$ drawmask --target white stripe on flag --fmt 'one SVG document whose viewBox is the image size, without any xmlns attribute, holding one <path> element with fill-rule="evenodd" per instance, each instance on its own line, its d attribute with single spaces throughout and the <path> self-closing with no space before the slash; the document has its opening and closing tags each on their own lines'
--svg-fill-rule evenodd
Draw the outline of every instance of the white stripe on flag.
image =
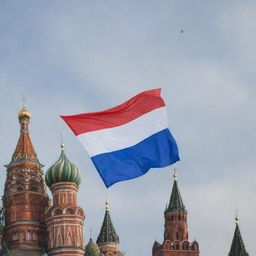
<svg viewBox="0 0 256 256">
<path fill-rule="evenodd" d="M 168 121 L 166 107 L 161 107 L 145 114 L 134 120 L 126 124 L 119 126 L 111 128 L 84 133 L 77 136 L 82 144 L 86 149 L 91 157 L 99 154 L 104 153 L 110 152 L 122 149 L 132 146 L 138 143 L 152 135 L 164 129 L 168 128 Z"/>
</svg>

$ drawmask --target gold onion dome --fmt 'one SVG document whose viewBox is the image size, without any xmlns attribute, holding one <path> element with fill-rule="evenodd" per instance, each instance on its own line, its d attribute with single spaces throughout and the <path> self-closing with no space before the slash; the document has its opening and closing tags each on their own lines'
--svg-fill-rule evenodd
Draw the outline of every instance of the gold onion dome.
<svg viewBox="0 0 256 256">
<path fill-rule="evenodd" d="M 28 111 L 25 104 L 24 106 L 23 104 L 23 107 L 21 111 L 19 112 L 18 117 L 20 119 L 25 118 L 30 119 L 31 117 L 31 115 Z"/>
<path fill-rule="evenodd" d="M 59 158 L 47 171 L 45 177 L 45 181 L 48 187 L 51 187 L 53 184 L 61 182 L 69 182 L 74 183 L 78 185 L 80 184 L 81 180 L 80 170 L 73 164 L 70 162 L 65 154 L 64 149 L 64 145 L 61 145 L 62 150 Z"/>
<path fill-rule="evenodd" d="M 95 244 L 91 238 L 90 240 L 86 246 L 85 247 L 86 256 L 88 255 L 89 256 L 98 256 L 100 255 L 100 251 L 99 248 L 96 243 Z"/>
</svg>

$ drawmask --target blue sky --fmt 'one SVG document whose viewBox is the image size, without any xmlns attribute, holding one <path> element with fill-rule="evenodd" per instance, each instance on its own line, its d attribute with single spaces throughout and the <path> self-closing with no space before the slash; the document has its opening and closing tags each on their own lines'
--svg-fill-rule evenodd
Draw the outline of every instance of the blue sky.
<svg viewBox="0 0 256 256">
<path fill-rule="evenodd" d="M 1 131 L 0 162 L 2 166 L 10 161 L 18 139 L 19 129 L 17 114 L 21 107 L 21 98 L 26 95 L 28 108 L 32 114 L 30 129 L 32 140 L 45 171 L 59 157 L 60 131 L 64 131 L 66 152 L 72 162 L 78 166 L 83 174 L 83 179 L 79 193 L 79 201 L 86 213 L 85 240 L 88 241 L 90 226 L 93 231 L 93 239 L 97 238 L 104 213 L 105 194 L 108 193 L 113 221 L 121 241 L 120 248 L 128 255 L 149 256 L 155 239 L 162 243 L 163 233 L 163 212 L 171 192 L 173 167 L 153 170 L 141 178 L 118 184 L 106 190 L 84 149 L 58 115 L 104 110 L 121 103 L 141 91 L 153 88 L 163 88 L 163 97 L 167 103 L 171 129 L 179 145 L 181 160 L 176 166 L 179 176 L 179 184 L 185 204 L 189 212 L 189 233 L 191 242 L 195 237 L 199 241 L 202 255 L 227 255 L 233 234 L 235 209 L 238 209 L 241 220 L 241 229 L 248 253 L 255 253 L 254 239 L 255 189 L 256 120 L 255 116 L 256 102 L 255 76 L 256 54 L 255 17 L 256 5 L 254 1 L 184 1 L 129 1 L 111 0 L 107 1 L 27 0 L 2 0 L 0 6 L 0 106 L 1 112 L 0 127 Z M 3 191 L 5 168 L 1 167 L 0 183 Z"/>
</svg>

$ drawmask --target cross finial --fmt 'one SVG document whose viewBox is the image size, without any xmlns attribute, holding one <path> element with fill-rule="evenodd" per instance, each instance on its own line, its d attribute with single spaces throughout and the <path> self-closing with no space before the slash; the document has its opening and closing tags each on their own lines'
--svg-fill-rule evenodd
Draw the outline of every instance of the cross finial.
<svg viewBox="0 0 256 256">
<path fill-rule="evenodd" d="M 92 240 L 92 227 L 90 227 L 90 237 Z"/>
<path fill-rule="evenodd" d="M 177 173 L 176 168 L 174 168 L 174 172 L 173 177 L 174 180 L 177 180 Z"/>
<path fill-rule="evenodd" d="M 24 97 L 23 95 L 22 100 L 23 109 L 26 109 L 26 106 L 27 100 L 25 96 Z"/>
<path fill-rule="evenodd" d="M 237 226 L 239 224 L 239 220 L 238 211 L 236 208 L 236 213 L 235 222 Z"/>
<path fill-rule="evenodd" d="M 60 131 L 60 135 L 61 145 L 61 149 L 65 150 L 64 149 L 64 136 L 62 131 Z"/>
</svg>

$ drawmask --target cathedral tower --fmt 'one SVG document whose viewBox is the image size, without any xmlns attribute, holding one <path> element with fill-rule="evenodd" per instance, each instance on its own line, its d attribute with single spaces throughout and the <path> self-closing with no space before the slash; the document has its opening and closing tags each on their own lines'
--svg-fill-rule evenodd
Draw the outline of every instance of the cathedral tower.
<svg viewBox="0 0 256 256">
<path fill-rule="evenodd" d="M 106 203 L 106 207 L 105 214 L 102 226 L 100 232 L 100 233 L 97 239 L 97 244 L 99 248 L 102 255 L 105 256 L 123 256 L 123 255 L 119 250 L 119 236 L 117 235 L 112 222 L 109 211 L 109 203 L 107 199 Z"/>
<path fill-rule="evenodd" d="M 249 256 L 249 255 L 246 251 L 243 241 L 240 231 L 239 226 L 239 219 L 240 218 L 236 217 L 236 226 L 232 242 L 229 254 L 227 255 L 230 256 Z"/>
<path fill-rule="evenodd" d="M 59 158 L 53 166 L 49 168 L 46 174 L 45 180 L 53 195 L 53 205 L 47 214 L 46 219 L 48 235 L 48 255 L 61 256 L 59 255 L 65 256 L 69 255 L 76 256 L 85 254 L 83 238 L 83 229 L 85 216 L 83 210 L 78 206 L 77 199 L 77 193 L 81 179 L 80 172 L 78 168 L 69 161 L 64 152 L 64 145 L 62 145 L 61 153 Z"/>
<path fill-rule="evenodd" d="M 177 181 L 177 175 L 175 172 L 173 176 L 174 177 L 174 181 L 171 195 L 169 203 L 164 213 L 165 219 L 164 241 L 162 245 L 155 241 L 153 247 L 153 251 L 152 255 L 155 256 L 199 256 L 199 246 L 197 242 L 190 243 L 188 240 L 187 214 L 187 212 L 183 203 Z"/>
<path fill-rule="evenodd" d="M 42 165 L 39 162 L 29 135 L 29 122 L 31 116 L 24 105 L 18 116 L 20 125 L 20 136 L 14 153 L 11 161 L 7 166 L 7 175 L 4 192 L 3 201 L 5 212 L 5 221 L 4 238 L 6 246 L 12 253 L 12 255 L 40 255 L 45 251 L 46 245 L 46 227 L 44 218 L 46 210 L 48 206 L 48 197 L 45 191 L 45 185 L 43 179 Z"/>
</svg>

